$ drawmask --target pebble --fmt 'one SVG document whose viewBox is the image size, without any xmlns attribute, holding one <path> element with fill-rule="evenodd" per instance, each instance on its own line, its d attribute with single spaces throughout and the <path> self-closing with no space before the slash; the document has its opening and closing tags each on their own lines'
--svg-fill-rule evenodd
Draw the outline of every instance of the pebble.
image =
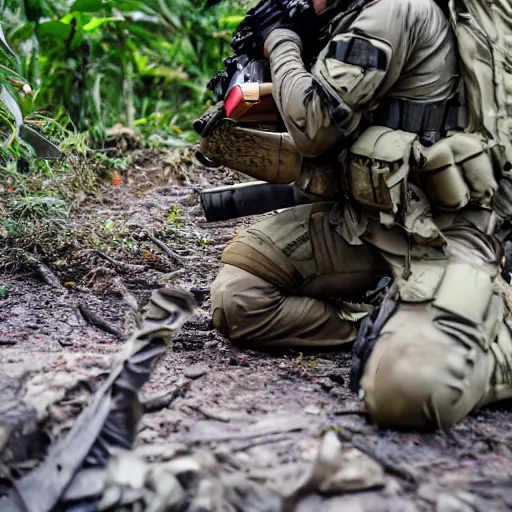
<svg viewBox="0 0 512 512">
<path fill-rule="evenodd" d="M 304 410 L 305 413 L 307 414 L 314 415 L 318 415 L 321 413 L 321 409 L 315 405 L 313 404 L 309 404 L 311 405 L 306 406 Z"/>
<path fill-rule="evenodd" d="M 201 364 L 196 364 L 185 369 L 184 372 L 184 377 L 192 379 L 196 379 L 206 374 L 209 370 L 210 369 L 206 366 Z"/>
<path fill-rule="evenodd" d="M 333 387 L 329 392 L 330 395 L 336 398 L 339 398 L 344 396 L 345 395 L 345 391 L 342 389 L 337 387 Z"/>
<path fill-rule="evenodd" d="M 327 377 L 319 380 L 319 383 L 323 390 L 324 389 L 325 391 L 329 391 L 333 389 L 335 385 L 335 383 L 328 377 Z"/>
</svg>

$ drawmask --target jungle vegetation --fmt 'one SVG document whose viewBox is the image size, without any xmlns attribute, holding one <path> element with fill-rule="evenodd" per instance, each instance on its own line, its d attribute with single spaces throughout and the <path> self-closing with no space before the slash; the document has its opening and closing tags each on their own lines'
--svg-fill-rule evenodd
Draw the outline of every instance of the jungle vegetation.
<svg viewBox="0 0 512 512">
<path fill-rule="evenodd" d="M 101 148 L 111 128 L 121 126 L 136 134 L 144 144 L 179 146 L 196 140 L 191 125 L 193 119 L 206 108 L 213 98 L 206 88 L 206 83 L 230 53 L 230 36 L 248 8 L 248 0 L 222 3 L 210 9 L 204 9 L 205 0 L 0 0 L 1 25 L 0 46 L 0 239 L 19 235 L 23 220 L 41 217 L 64 218 L 77 189 L 92 191 L 100 167 L 122 167 L 126 161 L 109 157 Z M 42 134 L 60 149 L 63 155 L 58 161 L 36 159 L 33 147 L 20 137 L 20 122 Z"/>
</svg>

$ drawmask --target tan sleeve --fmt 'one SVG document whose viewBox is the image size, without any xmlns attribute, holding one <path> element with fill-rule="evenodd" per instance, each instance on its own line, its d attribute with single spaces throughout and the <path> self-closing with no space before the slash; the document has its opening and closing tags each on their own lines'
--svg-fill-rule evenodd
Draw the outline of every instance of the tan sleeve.
<svg viewBox="0 0 512 512">
<path fill-rule="evenodd" d="M 274 86 L 273 95 L 288 131 L 292 137 L 299 152 L 306 157 L 314 157 L 320 155 L 334 145 L 340 138 L 342 134 L 333 124 L 327 108 L 318 97 L 313 84 L 315 79 L 311 74 L 307 72 L 301 57 L 302 44 L 299 36 L 290 30 L 278 29 L 271 32 L 266 42 L 269 55 Z"/>
<path fill-rule="evenodd" d="M 399 81 L 407 93 L 399 96 L 422 99 L 422 91 L 428 91 L 426 95 L 430 100 L 444 99 L 452 93 L 453 86 L 449 80 L 436 80 L 439 66 L 434 59 L 430 65 L 425 65 L 434 50 L 450 48 L 447 42 L 449 27 L 432 0 L 375 0 L 364 8 L 358 16 L 339 33 L 335 35 L 320 54 L 311 73 L 307 71 L 301 57 L 302 44 L 298 35 L 291 31 L 283 29 L 274 30 L 267 39 L 274 89 L 274 97 L 286 126 L 298 149 L 305 156 L 317 156 L 333 146 L 341 137 L 349 135 L 356 129 L 363 114 L 377 104 Z M 353 46 L 371 48 L 378 66 L 356 65 L 353 59 L 340 59 L 338 48 L 346 48 Z M 448 58 L 440 50 L 441 58 Z M 356 58 L 362 54 L 355 51 Z"/>
</svg>

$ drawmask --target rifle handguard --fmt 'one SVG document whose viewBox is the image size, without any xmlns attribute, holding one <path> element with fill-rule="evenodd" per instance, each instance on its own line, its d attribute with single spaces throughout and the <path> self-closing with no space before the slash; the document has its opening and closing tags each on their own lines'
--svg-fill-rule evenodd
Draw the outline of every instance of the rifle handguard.
<svg viewBox="0 0 512 512">
<path fill-rule="evenodd" d="M 289 134 L 285 132 L 269 131 L 242 126 L 237 122 L 225 118 L 202 141 L 199 148 L 200 152 L 209 159 L 232 169 L 246 174 L 256 179 L 272 183 L 290 183 L 295 181 L 299 178 L 302 161 L 302 157 L 297 150 Z"/>
</svg>

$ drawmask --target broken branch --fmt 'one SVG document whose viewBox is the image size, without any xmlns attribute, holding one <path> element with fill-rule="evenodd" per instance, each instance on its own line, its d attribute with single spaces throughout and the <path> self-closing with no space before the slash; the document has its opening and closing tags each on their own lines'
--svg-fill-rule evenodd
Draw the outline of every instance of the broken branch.
<svg viewBox="0 0 512 512">
<path fill-rule="evenodd" d="M 145 234 L 158 249 L 164 254 L 174 263 L 178 265 L 183 266 L 185 261 L 173 251 L 163 242 L 159 240 L 147 230 L 145 230 Z"/>
<path fill-rule="evenodd" d="M 96 251 L 96 254 L 114 266 L 119 270 L 123 270 L 127 272 L 138 272 L 143 271 L 147 268 L 143 265 L 131 264 L 116 260 L 112 258 L 106 254 L 100 251 Z"/>
<path fill-rule="evenodd" d="M 144 402 L 141 402 L 144 412 L 154 412 L 158 411 L 167 407 L 176 399 L 180 397 L 184 397 L 189 388 L 190 388 L 191 380 L 187 379 L 173 387 L 171 390 L 163 394 L 160 394 L 145 400 Z"/>
<path fill-rule="evenodd" d="M 36 267 L 38 272 L 46 283 L 56 289 L 65 290 L 65 289 L 58 279 L 48 266 L 43 263 L 37 263 Z"/>
<path fill-rule="evenodd" d="M 78 308 L 83 318 L 89 323 L 95 327 L 115 336 L 120 337 L 122 336 L 122 332 L 114 326 L 90 310 L 82 304 L 78 304 Z"/>
</svg>

